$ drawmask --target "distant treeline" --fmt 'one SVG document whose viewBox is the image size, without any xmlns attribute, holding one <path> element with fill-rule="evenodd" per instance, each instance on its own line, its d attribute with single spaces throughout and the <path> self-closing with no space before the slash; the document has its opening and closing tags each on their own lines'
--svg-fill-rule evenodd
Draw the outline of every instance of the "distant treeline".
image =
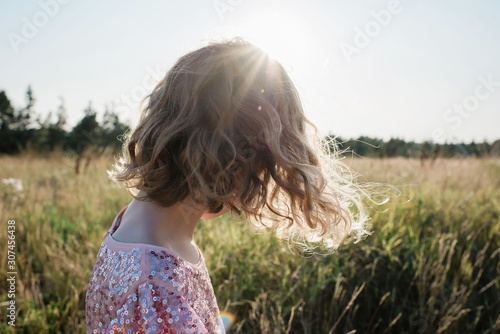
<svg viewBox="0 0 500 334">
<path fill-rule="evenodd" d="M 102 118 L 98 120 L 96 111 L 89 105 L 84 111 L 83 117 L 71 130 L 67 130 L 67 112 L 62 99 L 55 115 L 51 112 L 44 119 L 34 111 L 35 100 L 32 89 L 28 87 L 26 94 L 26 106 L 21 108 L 14 108 L 4 91 L 0 91 L 0 154 L 17 154 L 27 149 L 39 152 L 48 152 L 58 149 L 73 154 L 79 157 L 90 150 L 96 153 L 109 149 L 113 151 L 119 150 L 123 144 L 119 137 L 129 129 L 129 125 L 120 121 L 119 117 L 114 110 L 105 110 Z M 490 143 L 437 144 L 429 142 L 420 143 L 398 139 L 391 139 L 387 141 L 363 136 L 356 139 L 345 139 L 331 135 L 328 139 L 332 146 L 336 144 L 336 149 L 346 152 L 342 153 L 368 157 L 411 157 L 423 159 L 433 159 L 440 157 L 475 156 L 473 157 L 500 156 L 500 140 Z"/>
<path fill-rule="evenodd" d="M 58 149 L 79 156 L 90 150 L 109 148 L 116 150 L 120 148 L 122 143 L 118 138 L 129 129 L 129 125 L 121 122 L 118 115 L 112 110 L 106 109 L 101 119 L 97 119 L 97 113 L 90 104 L 84 111 L 83 117 L 71 130 L 67 130 L 67 111 L 63 100 L 54 115 L 51 111 L 44 119 L 34 111 L 35 100 L 32 90 L 29 86 L 26 93 L 26 106 L 18 109 L 14 108 L 4 91 L 0 91 L 0 154 L 16 154 L 28 149 L 38 152 L 48 152 Z"/>
<path fill-rule="evenodd" d="M 500 156 L 500 140 L 497 140 L 492 143 L 487 142 L 475 143 L 477 142 L 453 144 L 438 144 L 427 141 L 422 143 L 395 138 L 385 141 L 380 139 L 363 136 L 356 139 L 350 139 L 346 140 L 339 137 L 330 136 L 330 139 L 335 139 L 336 143 L 331 145 L 337 145 L 337 150 L 346 150 L 345 154 L 368 157 L 378 157 L 382 158 L 389 157 L 403 157 L 425 159 L 434 159 L 440 157 L 496 157 Z"/>
</svg>

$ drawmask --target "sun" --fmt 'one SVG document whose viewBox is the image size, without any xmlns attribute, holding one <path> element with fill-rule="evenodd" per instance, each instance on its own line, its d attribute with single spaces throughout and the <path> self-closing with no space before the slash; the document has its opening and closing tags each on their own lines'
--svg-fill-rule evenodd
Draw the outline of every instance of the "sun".
<svg viewBox="0 0 500 334">
<path fill-rule="evenodd" d="M 242 29 L 243 36 L 256 45 L 261 48 L 271 56 L 286 66 L 290 66 L 294 68 L 305 66 L 304 62 L 308 53 L 311 48 L 308 36 L 308 30 L 303 21 L 290 13 L 275 10 L 277 11 L 268 11 L 250 18 L 247 22 L 243 22 Z"/>
<path fill-rule="evenodd" d="M 312 47 L 313 35 L 306 23 L 300 16 L 293 12 L 280 8 L 268 8 L 265 12 L 253 13 L 248 13 L 244 16 L 236 18 L 231 25 L 219 27 L 218 37 L 241 37 L 265 51 L 268 55 L 281 63 L 292 74 L 307 70 L 310 60 Z"/>
</svg>

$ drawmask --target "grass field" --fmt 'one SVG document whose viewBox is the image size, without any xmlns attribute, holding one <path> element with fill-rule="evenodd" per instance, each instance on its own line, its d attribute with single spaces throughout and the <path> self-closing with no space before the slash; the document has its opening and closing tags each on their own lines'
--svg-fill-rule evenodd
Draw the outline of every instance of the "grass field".
<svg viewBox="0 0 500 334">
<path fill-rule="evenodd" d="M 245 223 L 232 221 L 227 217 L 199 224 L 195 237 L 206 258 L 220 308 L 235 314 L 237 318 L 230 333 L 499 333 L 500 326 L 500 159 L 464 159 L 436 160 L 432 166 L 428 162 L 422 166 L 418 160 L 393 159 L 358 159 L 345 161 L 369 181 L 389 182 L 402 192 L 385 205 L 368 209 L 372 217 L 373 234 L 361 242 L 342 248 L 338 253 L 328 256 L 299 257 L 288 252 L 286 246 L 267 233 L 253 233 Z M 7 324 L 7 220 L 15 220 L 17 279 L 16 291 L 17 333 L 85 333 L 84 303 L 86 288 L 103 236 L 117 213 L 129 200 L 127 193 L 107 179 L 105 171 L 113 160 L 101 158 L 91 162 L 87 169 L 75 175 L 72 160 L 61 155 L 45 159 L 32 156 L 0 157 L 0 179 L 15 178 L 22 180 L 23 190 L 16 191 L 12 185 L 0 183 L 0 244 L 2 248 L 0 264 L 1 333 L 15 333 Z"/>
</svg>

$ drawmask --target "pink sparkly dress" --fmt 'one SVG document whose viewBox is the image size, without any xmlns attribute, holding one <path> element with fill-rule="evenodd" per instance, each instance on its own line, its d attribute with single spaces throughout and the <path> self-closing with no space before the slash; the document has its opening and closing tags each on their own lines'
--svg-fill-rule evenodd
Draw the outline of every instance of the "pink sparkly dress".
<svg viewBox="0 0 500 334">
<path fill-rule="evenodd" d="M 87 333 L 225 333 L 217 303 L 202 253 L 198 248 L 199 262 L 195 264 L 190 263 L 168 248 L 147 244 L 118 242 L 111 237 L 120 224 L 121 218 L 127 207 L 124 207 L 116 217 L 100 248 L 86 294 L 86 319 Z"/>
</svg>

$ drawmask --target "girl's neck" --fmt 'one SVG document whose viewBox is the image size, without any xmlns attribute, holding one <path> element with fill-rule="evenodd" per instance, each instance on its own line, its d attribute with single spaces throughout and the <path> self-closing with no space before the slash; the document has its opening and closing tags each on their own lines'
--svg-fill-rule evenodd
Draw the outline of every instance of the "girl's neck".
<svg viewBox="0 0 500 334">
<path fill-rule="evenodd" d="M 128 206 L 121 219 L 121 223 L 113 235 L 114 239 L 120 242 L 150 244 L 169 248 L 175 251 L 185 258 L 189 262 L 196 263 L 198 258 L 198 253 L 193 241 L 194 231 L 198 221 L 201 217 L 205 210 L 194 204 L 191 198 L 187 199 L 169 207 L 162 207 L 152 202 L 139 201 L 134 199 Z"/>
<path fill-rule="evenodd" d="M 202 208 L 195 205 L 190 197 L 169 207 L 162 207 L 155 203 L 140 201 L 134 199 L 129 206 L 141 216 L 144 221 L 148 222 L 149 226 L 156 232 L 179 239 L 192 241 L 196 225 L 203 214 L 205 210 Z"/>
</svg>

